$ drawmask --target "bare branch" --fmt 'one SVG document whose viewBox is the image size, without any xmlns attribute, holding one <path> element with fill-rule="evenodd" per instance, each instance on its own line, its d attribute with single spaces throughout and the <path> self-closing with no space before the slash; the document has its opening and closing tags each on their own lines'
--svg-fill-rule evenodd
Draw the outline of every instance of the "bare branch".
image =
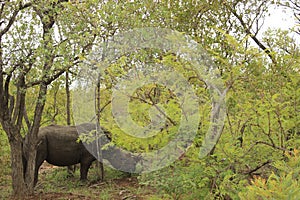
<svg viewBox="0 0 300 200">
<path fill-rule="evenodd" d="M 4 105 L 7 109 L 8 108 L 8 104 L 10 96 L 9 93 L 9 87 L 13 72 L 17 69 L 17 65 L 16 65 L 10 70 L 11 71 L 7 73 L 7 75 L 4 86 L 4 90 L 3 93 L 4 91 L 3 107 Z"/>
<path fill-rule="evenodd" d="M 99 113 L 100 111 L 100 113 L 113 101 L 111 100 L 109 101 L 101 108 L 100 109 Z"/>
<path fill-rule="evenodd" d="M 267 161 L 261 164 L 253 169 L 246 172 L 243 172 L 243 174 L 248 174 L 249 175 L 255 172 L 265 166 L 273 162 L 271 161 L 273 160 L 267 160 Z"/>
<path fill-rule="evenodd" d="M 224 0 L 224 3 L 228 8 L 233 15 L 238 19 L 245 31 L 247 35 L 249 35 L 251 38 L 259 47 L 261 49 L 265 52 L 274 64 L 276 64 L 277 63 L 275 58 L 271 51 L 263 44 L 262 44 L 256 36 L 256 35 L 251 32 L 251 27 L 248 26 L 245 22 L 241 15 L 238 14 L 235 9 L 230 6 L 226 0 Z"/>
<path fill-rule="evenodd" d="M 254 143 L 254 145 L 261 144 L 263 144 L 271 147 L 282 151 L 288 152 L 290 151 L 285 148 L 276 146 L 276 145 L 268 143 L 264 141 L 258 141 Z"/>
</svg>

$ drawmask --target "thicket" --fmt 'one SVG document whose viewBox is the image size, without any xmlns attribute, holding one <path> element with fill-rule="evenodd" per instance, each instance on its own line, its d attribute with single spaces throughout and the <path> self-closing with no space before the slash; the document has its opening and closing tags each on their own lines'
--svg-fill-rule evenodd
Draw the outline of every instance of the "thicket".
<svg viewBox="0 0 300 200">
<path fill-rule="evenodd" d="M 146 84 L 138 88 L 131 94 L 127 94 L 130 100 L 128 110 L 133 121 L 141 127 L 148 126 L 162 109 L 165 120 L 159 132 L 148 138 L 136 138 L 123 131 L 112 114 L 112 95 L 118 84 L 128 74 L 133 73 L 138 77 L 150 72 L 146 67 L 150 64 L 159 64 L 151 71 L 160 74 L 159 66 L 163 66 L 183 75 L 198 98 L 199 122 L 196 136 L 187 150 L 177 161 L 157 171 L 138 175 L 140 184 L 154 187 L 168 198 L 179 199 L 295 199 L 299 196 L 300 102 L 300 64 L 299 45 L 295 38 L 299 38 L 299 6 L 296 1 L 275 1 L 281 6 L 294 13 L 296 25 L 294 30 L 268 30 L 260 35 L 262 22 L 275 2 L 262 0 L 208 2 L 204 1 L 137 1 L 132 2 L 111 1 L 99 2 L 90 0 L 84 2 L 49 1 L 27 3 L 16 1 L 1 3 L 0 16 L 5 29 L 0 32 L 0 58 L 1 98 L 0 109 L 2 128 L 6 125 L 6 130 L 18 130 L 5 132 L 0 128 L 0 164 L 5 167 L 1 168 L 1 184 L 11 184 L 7 177 L 11 172 L 10 164 L 17 160 L 10 158 L 9 144 L 19 147 L 25 134 L 34 135 L 30 127 L 37 121 L 43 126 L 53 123 L 60 124 L 68 124 L 66 99 L 70 82 L 76 83 L 70 88 L 76 108 L 81 106 L 81 119 L 71 119 L 72 124 L 86 120 L 85 115 L 95 112 L 96 99 L 101 105 L 100 124 L 112 132 L 112 142 L 125 149 L 137 153 L 146 153 L 161 149 L 176 136 L 182 118 L 186 117 L 181 109 L 182 104 L 171 89 L 157 83 Z M 155 27 L 172 29 L 190 37 L 196 43 L 201 45 L 216 67 L 214 70 L 223 81 L 226 91 L 226 111 L 225 122 L 220 139 L 208 156 L 200 159 L 199 151 L 211 122 L 212 96 L 205 80 L 185 58 L 165 49 L 139 49 L 116 58 L 101 75 L 98 88 L 92 87 L 86 90 L 93 94 L 99 89 L 101 95 L 87 100 L 84 95 L 76 96 L 78 83 L 77 78 L 81 64 L 88 59 L 88 55 L 98 43 L 107 41 L 117 34 L 137 27 Z M 43 114 L 40 120 L 35 111 L 36 107 Z M 30 179 L 26 185 L 24 181 L 24 190 L 30 188 Z M 43 37 L 35 27 L 41 27 L 44 33 Z M 17 129 L 8 129 L 7 121 Z M 182 87 L 176 80 L 172 84 Z M 19 183 L 16 176 L 12 184 Z M 69 72 L 70 80 L 64 75 Z M 14 11 L 20 15 L 8 14 Z M 214 68 L 206 65 L 208 71 Z M 295 33 L 294 39 L 289 33 Z M 173 43 L 179 42 L 173 37 Z M 60 31 L 58 37 L 55 31 Z M 44 102 L 44 107 L 38 106 Z M 195 105 L 189 105 L 190 110 Z M 18 25 L 11 26 L 12 22 Z"/>
</svg>

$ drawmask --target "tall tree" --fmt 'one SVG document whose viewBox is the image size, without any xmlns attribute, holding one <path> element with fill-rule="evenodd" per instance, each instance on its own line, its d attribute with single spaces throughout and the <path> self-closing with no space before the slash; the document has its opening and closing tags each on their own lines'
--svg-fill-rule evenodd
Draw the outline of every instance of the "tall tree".
<svg viewBox="0 0 300 200">
<path fill-rule="evenodd" d="M 11 158 L 12 176 L 13 194 L 19 197 L 33 193 L 35 162 L 37 143 L 37 135 L 39 128 L 46 99 L 47 89 L 49 85 L 66 71 L 78 63 L 80 55 L 82 55 L 91 42 L 87 29 L 82 27 L 83 23 L 79 25 L 69 23 L 66 19 L 71 20 L 72 16 L 66 16 L 70 10 L 74 9 L 73 5 L 66 0 L 40 1 L 24 1 L 17 0 L 1 2 L 0 7 L 0 20 L 1 24 L 0 37 L 0 122 L 7 135 L 11 149 Z M 28 120 L 26 105 L 26 91 L 33 87 L 38 93 L 35 103 L 34 116 Z M 26 118 L 27 132 L 25 141 L 21 132 L 24 120 Z M 60 31 L 64 33 L 60 36 L 56 33 Z M 23 163 L 21 158 L 25 158 Z"/>
</svg>

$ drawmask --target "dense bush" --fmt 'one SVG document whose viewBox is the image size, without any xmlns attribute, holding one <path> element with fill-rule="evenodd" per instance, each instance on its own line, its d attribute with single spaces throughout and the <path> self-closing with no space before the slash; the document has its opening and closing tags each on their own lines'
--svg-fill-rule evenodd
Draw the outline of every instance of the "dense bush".
<svg viewBox="0 0 300 200">
<path fill-rule="evenodd" d="M 260 199 L 264 200 L 273 199 L 282 199 L 295 200 L 299 199 L 300 195 L 300 182 L 299 178 L 300 168 L 300 159 L 299 150 L 295 149 L 291 155 L 286 153 L 286 160 L 284 159 L 275 162 L 274 166 L 276 170 L 267 178 L 265 178 L 258 176 L 254 177 L 249 186 L 247 186 L 245 190 L 239 193 L 239 197 L 244 200 L 253 200 Z"/>
</svg>

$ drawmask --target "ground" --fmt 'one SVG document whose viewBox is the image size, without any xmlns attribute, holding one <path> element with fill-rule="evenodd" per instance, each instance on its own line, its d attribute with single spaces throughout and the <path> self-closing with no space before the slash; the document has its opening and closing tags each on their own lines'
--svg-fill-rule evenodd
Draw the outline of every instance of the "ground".
<svg viewBox="0 0 300 200">
<path fill-rule="evenodd" d="M 128 177 L 124 174 L 120 172 L 105 168 L 105 180 L 101 182 L 96 180 L 96 172 L 95 167 L 89 171 L 89 181 L 84 183 L 79 181 L 79 173 L 77 169 L 74 176 L 70 177 L 67 172 L 66 168 L 53 166 L 45 162 L 41 167 L 39 173 L 39 181 L 35 190 L 35 195 L 24 199 L 25 200 L 51 200 L 55 199 L 62 200 L 75 200 L 102 199 L 117 200 L 162 199 L 162 198 L 155 197 L 156 195 L 155 189 L 140 185 L 136 176 Z"/>
<path fill-rule="evenodd" d="M 75 200 L 79 199 L 82 200 L 95 199 L 99 199 L 95 197 L 97 193 L 97 190 L 101 190 L 101 188 L 105 188 L 107 183 L 97 183 L 99 184 L 95 184 L 88 186 L 92 189 L 93 188 L 96 190 L 93 195 L 94 196 L 83 195 L 69 192 L 67 193 L 50 192 L 46 193 L 42 192 L 41 191 L 33 196 L 30 197 L 23 200 L 30 200 L 41 199 L 45 200 L 62 199 Z M 122 178 L 120 179 L 115 179 L 110 182 L 116 186 L 115 190 L 116 189 L 111 195 L 111 199 L 119 200 L 144 199 L 145 196 L 137 195 L 139 194 L 134 194 L 129 190 L 126 189 L 128 188 L 135 187 L 139 187 L 138 183 L 136 178 Z M 99 197 L 100 200 L 102 198 L 100 197 Z M 98 194 L 101 195 L 101 193 Z"/>
</svg>

